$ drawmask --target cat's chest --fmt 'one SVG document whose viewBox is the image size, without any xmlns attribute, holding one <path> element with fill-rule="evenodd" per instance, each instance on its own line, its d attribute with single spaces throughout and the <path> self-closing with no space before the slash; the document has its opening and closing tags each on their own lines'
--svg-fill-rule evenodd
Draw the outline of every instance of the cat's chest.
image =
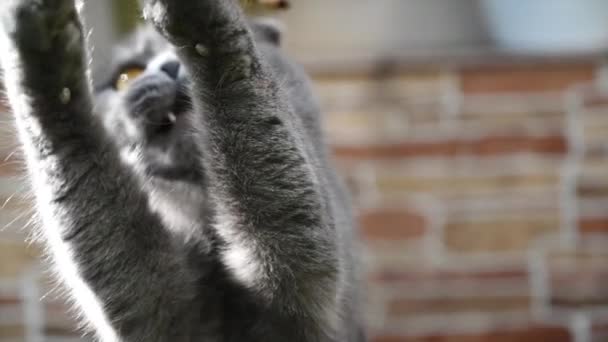
<svg viewBox="0 0 608 342">
<path fill-rule="evenodd" d="M 166 228 L 177 236 L 181 237 L 186 241 L 207 239 L 206 218 L 208 215 L 208 209 L 207 200 L 203 188 L 188 183 L 159 180 L 155 180 L 148 185 L 148 204 L 152 211 L 159 215 Z"/>
</svg>

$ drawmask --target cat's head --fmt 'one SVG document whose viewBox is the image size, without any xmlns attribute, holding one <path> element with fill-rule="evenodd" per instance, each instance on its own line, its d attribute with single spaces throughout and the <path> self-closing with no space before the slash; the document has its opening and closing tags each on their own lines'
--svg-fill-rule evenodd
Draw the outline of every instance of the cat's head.
<svg viewBox="0 0 608 342">
<path fill-rule="evenodd" d="M 96 112 L 100 115 L 106 129 L 118 144 L 125 161 L 144 168 L 148 174 L 173 178 L 191 177 L 191 172 L 197 169 L 198 157 L 188 136 L 191 132 L 189 124 L 195 114 L 190 93 L 190 78 L 175 52 L 175 48 L 150 26 L 143 26 L 114 49 L 112 63 L 104 70 L 96 72 Z M 257 41 L 279 45 L 281 36 L 279 27 L 266 21 L 258 20 L 249 22 Z"/>
</svg>

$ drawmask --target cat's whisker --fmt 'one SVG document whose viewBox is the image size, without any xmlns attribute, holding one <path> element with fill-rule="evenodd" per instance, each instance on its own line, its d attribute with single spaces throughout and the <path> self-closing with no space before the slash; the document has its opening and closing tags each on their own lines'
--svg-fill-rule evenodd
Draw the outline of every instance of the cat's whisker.
<svg viewBox="0 0 608 342">
<path fill-rule="evenodd" d="M 0 209 L 5 209 L 9 202 L 14 198 L 17 193 L 18 192 L 15 192 L 9 196 L 4 202 L 2 206 L 1 205 Z"/>
<path fill-rule="evenodd" d="M 14 150 L 8 154 L 4 159 L 3 162 L 8 162 L 15 154 L 19 152 L 18 150 Z"/>
<path fill-rule="evenodd" d="M 2 232 L 8 229 L 9 228 L 16 222 L 22 218 L 27 214 L 29 214 L 29 212 L 25 211 L 20 214 L 16 216 L 16 217 L 1 228 L 0 227 L 0 232 Z"/>
</svg>

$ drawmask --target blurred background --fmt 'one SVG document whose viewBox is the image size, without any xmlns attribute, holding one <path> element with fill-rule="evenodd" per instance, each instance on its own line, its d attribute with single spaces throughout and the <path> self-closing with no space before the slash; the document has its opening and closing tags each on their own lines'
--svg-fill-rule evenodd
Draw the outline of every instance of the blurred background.
<svg viewBox="0 0 608 342">
<path fill-rule="evenodd" d="M 608 341 L 608 63 L 608 0 L 292 0 L 292 9 L 277 15 L 287 26 L 285 48 L 309 70 L 324 108 L 326 128 L 338 167 L 352 191 L 364 240 L 368 290 L 366 313 L 372 342 L 440 342 L 525 341 L 576 342 Z M 38 264 L 39 247 L 26 242 L 30 203 L 23 195 L 25 187 L 11 131 L 11 118 L 3 109 L 0 151 L 0 262 L 0 341 L 80 341 L 67 307 Z M 102 70 L 111 53 L 110 46 L 131 28 L 138 15 L 134 3 L 123 0 L 87 0 L 86 7 L 87 24 L 93 28 L 94 65 Z"/>
</svg>

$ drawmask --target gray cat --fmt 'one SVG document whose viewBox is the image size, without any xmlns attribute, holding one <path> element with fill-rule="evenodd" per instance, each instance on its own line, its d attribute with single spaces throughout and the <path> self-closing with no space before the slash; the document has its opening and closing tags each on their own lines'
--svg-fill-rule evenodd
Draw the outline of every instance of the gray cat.
<svg viewBox="0 0 608 342">
<path fill-rule="evenodd" d="M 1 59 L 9 101 L 13 108 L 46 241 L 62 277 L 100 341 L 216 341 L 220 342 L 264 341 L 358 342 L 365 340 L 360 313 L 354 227 L 348 199 L 328 161 L 319 122 L 319 111 L 304 73 L 279 51 L 280 33 L 269 24 L 247 22 L 235 0 L 144 0 L 144 16 L 157 29 L 142 29 L 131 41 L 116 51 L 116 63 L 104 73 L 108 77 L 93 87 L 89 79 L 83 30 L 74 0 L 2 0 L 0 33 Z"/>
</svg>

